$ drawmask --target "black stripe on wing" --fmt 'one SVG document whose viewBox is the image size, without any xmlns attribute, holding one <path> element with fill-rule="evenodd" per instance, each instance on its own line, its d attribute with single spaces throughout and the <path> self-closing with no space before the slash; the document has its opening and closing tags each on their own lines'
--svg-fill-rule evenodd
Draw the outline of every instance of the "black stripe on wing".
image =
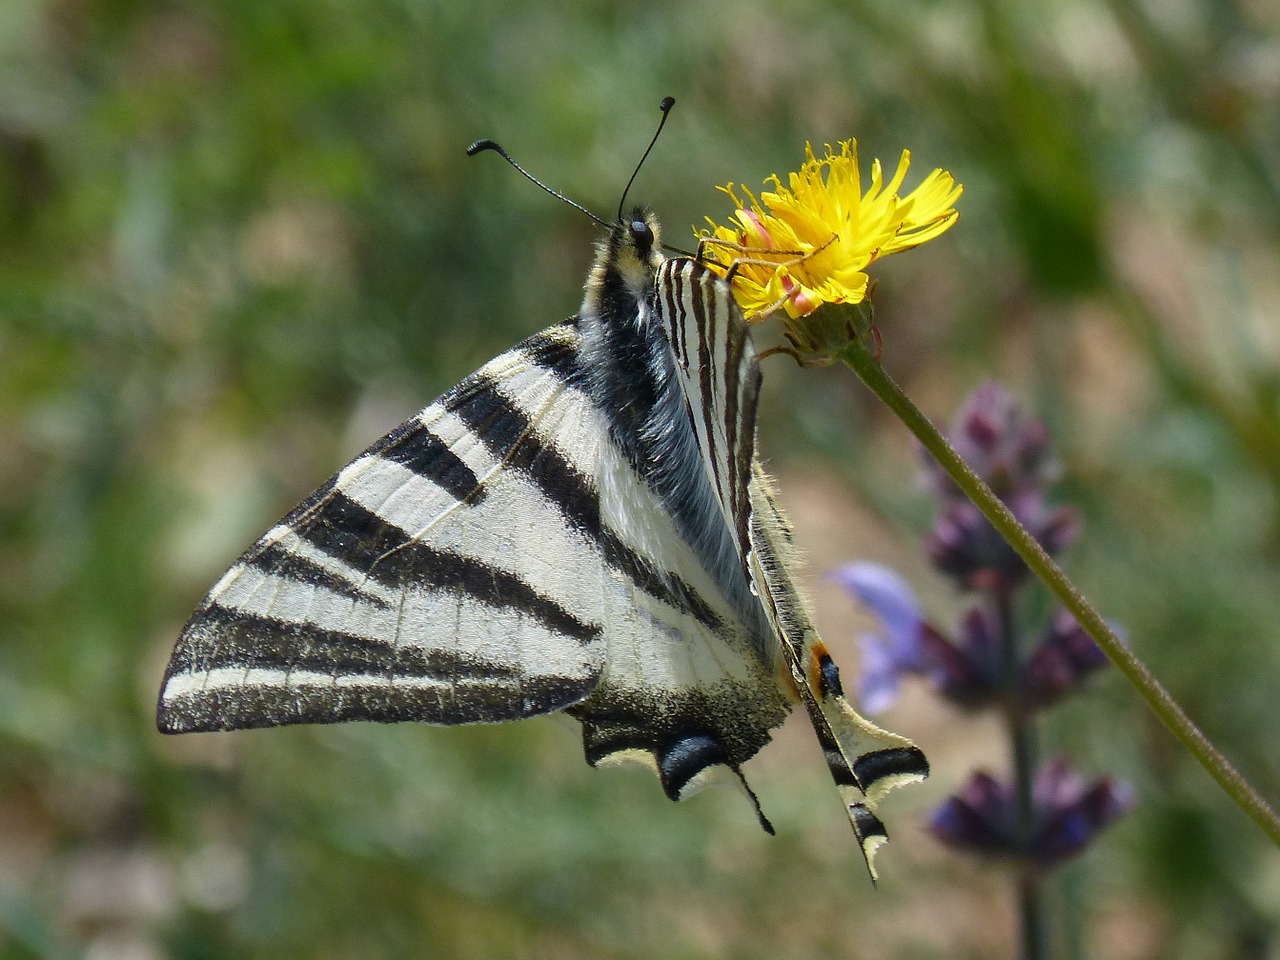
<svg viewBox="0 0 1280 960">
<path fill-rule="evenodd" d="M 217 638 L 217 643 L 187 643 L 179 648 L 170 662 L 169 674 L 202 673 L 224 668 L 293 670 L 325 673 L 344 678 L 406 678 L 473 679 L 516 677 L 519 671 L 509 665 L 449 649 L 426 649 L 413 645 L 355 635 L 309 623 L 292 622 L 214 605 L 194 615 L 186 631 L 197 637 Z"/>
<path fill-rule="evenodd" d="M 657 566 L 621 541 L 601 520 L 599 494 L 592 481 L 554 447 L 544 442 L 526 413 L 501 393 L 498 383 L 479 378 L 465 394 L 446 398 L 446 408 L 464 422 L 495 458 L 501 459 L 505 468 L 516 470 L 529 479 L 572 527 L 601 548 L 605 562 L 626 575 L 638 588 L 717 631 L 725 624 L 695 590 L 677 576 Z"/>
<path fill-rule="evenodd" d="M 866 753 L 858 757 L 854 762 L 852 768 L 860 788 L 866 793 L 871 792 L 875 785 L 883 781 L 904 778 L 923 778 L 928 776 L 929 766 L 923 751 L 915 747 L 897 747 Z"/>
<path fill-rule="evenodd" d="M 456 500 L 479 504 L 487 494 L 472 469 L 440 438 L 416 418 L 399 426 L 370 449 L 367 454 L 377 454 L 386 459 L 404 466 L 419 476 L 434 483 Z"/>
<path fill-rule="evenodd" d="M 849 815 L 856 836 L 864 851 L 869 850 L 874 851 L 879 844 L 888 840 L 887 830 L 882 820 L 864 804 L 860 803 L 850 804 Z"/>
<path fill-rule="evenodd" d="M 328 569 L 315 561 L 292 552 L 276 542 L 262 546 L 247 554 L 242 563 L 246 566 L 290 580 L 313 585 L 344 598 L 366 602 L 384 609 L 390 606 L 383 598 L 363 588 L 361 584 Z"/>
<path fill-rule="evenodd" d="M 544 595 L 512 573 L 449 550 L 441 550 L 412 538 L 402 529 L 337 490 L 322 506 L 313 512 L 306 526 L 295 532 L 314 547 L 388 587 L 456 591 L 492 607 L 513 609 L 538 621 L 548 628 L 587 644 L 599 635 L 600 626 L 586 623 L 551 598 Z"/>
<path fill-rule="evenodd" d="M 592 688 L 589 678 L 526 673 L 510 666 L 439 650 L 396 647 L 307 624 L 290 623 L 213 607 L 197 613 L 191 620 L 168 671 L 158 707 L 157 722 L 161 732 L 174 733 L 240 729 L 303 723 L 330 723 L 350 721 L 465 723 L 498 721 L 555 711 L 580 700 Z M 169 690 L 172 678 L 195 679 L 186 692 Z"/>
</svg>

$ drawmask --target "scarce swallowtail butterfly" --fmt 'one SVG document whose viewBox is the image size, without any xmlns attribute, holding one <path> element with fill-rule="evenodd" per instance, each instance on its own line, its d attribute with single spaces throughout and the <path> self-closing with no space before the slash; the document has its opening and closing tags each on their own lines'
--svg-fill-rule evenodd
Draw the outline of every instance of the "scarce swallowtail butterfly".
<svg viewBox="0 0 1280 960">
<path fill-rule="evenodd" d="M 869 868 L 886 832 L 874 809 L 888 789 L 927 775 L 926 758 L 911 741 L 878 728 L 855 713 L 795 583 L 792 535 L 754 448 L 760 369 L 745 323 L 726 283 L 693 258 L 663 258 L 656 218 L 638 207 L 611 225 L 598 250 L 579 315 L 535 334 L 489 362 L 359 455 L 259 539 L 217 583 L 187 623 L 172 654 L 159 696 L 158 727 L 166 734 L 350 721 L 497 722 L 562 711 L 581 722 L 587 763 L 630 757 L 652 765 L 670 799 L 686 797 L 718 766 L 731 770 L 748 794 L 765 829 L 773 832 L 740 771 L 796 702 L 804 705 Z"/>
</svg>

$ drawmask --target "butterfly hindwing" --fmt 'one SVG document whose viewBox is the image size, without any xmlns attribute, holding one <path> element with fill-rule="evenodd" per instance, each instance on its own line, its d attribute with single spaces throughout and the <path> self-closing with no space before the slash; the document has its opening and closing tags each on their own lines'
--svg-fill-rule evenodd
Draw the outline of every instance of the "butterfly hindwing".
<svg viewBox="0 0 1280 960">
<path fill-rule="evenodd" d="M 814 628 L 807 604 L 793 580 L 792 571 L 798 567 L 789 526 L 777 503 L 772 484 L 755 454 L 754 438 L 759 385 L 758 361 L 747 334 L 747 327 L 725 282 L 693 260 L 668 260 L 659 268 L 657 287 L 659 309 L 671 344 L 703 465 L 719 502 L 725 523 L 738 539 L 740 557 L 786 666 L 790 690 L 804 705 L 873 877 L 875 851 L 888 837 L 874 810 L 879 800 L 892 787 L 925 777 L 928 767 L 922 753 L 910 741 L 876 727 L 856 713 L 844 695 L 837 668 Z"/>
</svg>

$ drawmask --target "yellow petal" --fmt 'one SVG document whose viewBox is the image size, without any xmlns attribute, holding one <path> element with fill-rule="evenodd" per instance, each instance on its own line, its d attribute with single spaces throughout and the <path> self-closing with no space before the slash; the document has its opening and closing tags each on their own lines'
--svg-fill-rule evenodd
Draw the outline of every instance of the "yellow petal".
<svg viewBox="0 0 1280 960">
<path fill-rule="evenodd" d="M 874 259 L 914 247 L 947 231 L 958 217 L 953 205 L 963 191 L 948 172 L 935 169 L 917 188 L 903 196 L 900 192 L 910 166 L 910 151 L 903 150 L 893 176 L 886 184 L 879 159 L 872 162 L 868 187 L 863 192 L 856 140 L 841 141 L 838 153 L 826 144 L 824 157 L 815 156 L 811 143 L 805 144 L 805 158 L 798 171 L 788 174 L 786 186 L 776 174 L 768 178 L 758 200 L 746 187 L 740 187 L 748 202 L 740 201 L 735 183 L 719 188 L 734 202 L 733 227 L 722 227 L 707 219 L 711 230 L 699 236 L 721 243 L 711 267 L 726 276 L 729 266 L 725 260 L 739 263 L 734 275 L 735 294 L 748 314 L 772 309 L 781 302 L 790 318 L 797 319 L 825 303 L 858 303 L 866 297 L 869 281 L 864 270 Z"/>
</svg>

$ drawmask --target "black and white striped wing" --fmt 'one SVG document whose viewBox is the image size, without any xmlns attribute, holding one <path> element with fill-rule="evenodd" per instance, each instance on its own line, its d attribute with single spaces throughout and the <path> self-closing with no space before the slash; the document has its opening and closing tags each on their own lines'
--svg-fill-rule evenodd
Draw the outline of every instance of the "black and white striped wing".
<svg viewBox="0 0 1280 960">
<path fill-rule="evenodd" d="M 681 258 L 664 261 L 658 272 L 657 292 L 663 325 L 669 339 L 688 408 L 688 415 L 703 465 L 714 492 L 724 524 L 732 531 L 740 562 L 745 569 L 749 549 L 750 485 L 755 454 L 755 433 L 761 375 L 758 360 L 745 323 L 726 283 L 696 261 Z"/>
<path fill-rule="evenodd" d="M 219 581 L 186 626 L 170 661 L 159 699 L 159 728 L 175 732 L 362 720 L 452 723 L 514 719 L 561 709 L 588 696 L 601 679 L 605 657 L 603 597 L 618 586 L 601 560 L 602 536 L 590 474 L 605 437 L 591 426 L 592 406 L 576 386 L 579 337 L 572 323 L 539 333 L 497 358 L 367 450 L 262 537 Z"/>
</svg>

